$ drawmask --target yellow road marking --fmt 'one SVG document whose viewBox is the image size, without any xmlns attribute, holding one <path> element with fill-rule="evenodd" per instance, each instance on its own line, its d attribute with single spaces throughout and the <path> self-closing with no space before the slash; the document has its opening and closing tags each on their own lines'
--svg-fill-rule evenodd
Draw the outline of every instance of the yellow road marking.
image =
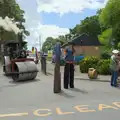
<svg viewBox="0 0 120 120">
<path fill-rule="evenodd" d="M 113 102 L 113 104 L 119 108 L 120 108 L 120 102 Z"/>
<path fill-rule="evenodd" d="M 73 107 L 78 110 L 80 112 L 96 112 L 96 110 L 90 110 L 88 107 L 88 105 L 80 105 Z"/>
<path fill-rule="evenodd" d="M 75 112 L 62 112 L 62 110 L 60 108 L 56 108 L 56 111 L 58 115 L 62 115 L 73 114 Z"/>
<path fill-rule="evenodd" d="M 32 113 L 36 116 L 43 117 L 48 116 L 52 114 L 50 109 L 39 109 L 35 111 Z M 43 111 L 41 112 L 45 111 L 49 113 L 44 114 L 46 113 L 42 114 L 44 113 L 39 113 L 39 112 Z"/>
<path fill-rule="evenodd" d="M 102 111 L 104 109 L 113 109 L 118 110 L 118 108 L 116 108 L 116 107 L 104 104 L 99 104 L 99 108 L 98 106 L 99 111 Z"/>
<path fill-rule="evenodd" d="M 0 118 L 5 117 L 14 117 L 27 116 L 29 114 L 27 113 L 16 113 L 12 114 L 0 114 Z"/>
<path fill-rule="evenodd" d="M 33 111 L 33 115 L 40 117 L 46 117 L 52 115 L 53 113 L 52 109 L 40 109 Z M 103 111 L 105 109 L 109 109 L 118 110 L 120 107 L 120 102 L 115 102 L 111 103 L 115 106 L 110 105 L 102 104 L 100 104 L 98 106 L 98 111 Z M 80 112 L 96 112 L 96 110 L 92 109 L 89 108 L 89 105 L 77 105 L 73 107 L 75 109 Z M 27 116 L 30 114 L 28 112 L 25 112 L 21 113 L 14 113 L 4 114 L 0 114 L 0 118 L 9 117 L 16 117 Z M 56 113 L 59 115 L 67 115 L 77 113 L 75 112 L 66 112 L 62 110 L 62 109 L 57 107 L 56 109 Z"/>
</svg>

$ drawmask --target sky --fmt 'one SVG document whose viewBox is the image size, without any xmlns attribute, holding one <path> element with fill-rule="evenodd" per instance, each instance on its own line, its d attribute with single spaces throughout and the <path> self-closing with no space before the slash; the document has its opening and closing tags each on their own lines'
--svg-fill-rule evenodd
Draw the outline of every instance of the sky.
<svg viewBox="0 0 120 120">
<path fill-rule="evenodd" d="M 69 29 L 72 28 L 73 28 L 77 25 L 75 24 L 80 24 L 80 21 L 89 16 L 95 15 L 97 10 L 104 7 L 106 4 L 108 0 L 16 0 L 20 6 L 25 12 L 25 20 L 26 18 L 25 26 L 28 31 L 30 31 L 30 36 L 25 39 L 28 41 L 28 48 L 30 49 L 33 47 L 38 47 L 36 48 L 40 49 L 40 43 L 43 44 L 47 37 L 51 37 L 56 38 L 60 35 L 64 35 L 69 33 Z"/>
</svg>

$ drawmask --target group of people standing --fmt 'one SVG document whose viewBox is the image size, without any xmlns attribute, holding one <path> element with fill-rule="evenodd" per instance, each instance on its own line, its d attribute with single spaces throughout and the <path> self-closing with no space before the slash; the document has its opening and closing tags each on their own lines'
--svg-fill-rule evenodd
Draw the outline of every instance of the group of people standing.
<svg viewBox="0 0 120 120">
<path fill-rule="evenodd" d="M 65 66 L 64 69 L 64 88 L 67 89 L 70 87 L 70 88 L 74 88 L 74 60 L 75 62 L 74 56 L 75 50 L 73 46 L 74 45 L 69 45 L 69 47 L 67 47 L 64 51 Z M 111 75 L 111 86 L 117 87 L 117 82 L 119 74 L 120 68 L 120 52 L 117 50 L 113 50 L 112 53 L 110 65 Z"/>
<path fill-rule="evenodd" d="M 64 88 L 67 89 L 69 88 L 67 87 L 74 88 L 74 55 L 75 51 L 73 47 L 74 46 L 70 46 L 66 49 L 65 50 L 65 59 L 66 63 L 64 69 Z M 113 50 L 112 53 L 110 65 L 111 75 L 111 86 L 116 87 L 118 86 L 117 82 L 120 71 L 120 52 L 117 50 Z"/>
</svg>

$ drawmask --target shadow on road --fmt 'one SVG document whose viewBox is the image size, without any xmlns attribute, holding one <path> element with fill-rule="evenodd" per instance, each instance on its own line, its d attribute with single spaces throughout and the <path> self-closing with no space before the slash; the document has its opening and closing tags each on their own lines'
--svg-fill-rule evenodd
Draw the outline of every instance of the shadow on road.
<svg viewBox="0 0 120 120">
<path fill-rule="evenodd" d="M 16 85 L 21 84 L 26 84 L 35 82 L 39 82 L 41 80 L 39 79 L 35 79 L 33 80 L 29 80 L 14 82 L 16 81 L 9 81 L 9 83 L 16 84 Z"/>
<path fill-rule="evenodd" d="M 68 89 L 75 92 L 79 92 L 83 94 L 88 94 L 88 92 L 84 90 L 82 90 L 78 88 L 71 88 L 73 89 Z"/>
<path fill-rule="evenodd" d="M 99 78 L 95 79 L 83 78 L 75 78 L 75 80 L 84 80 L 94 82 L 110 82 L 110 80 L 102 80 Z"/>
<path fill-rule="evenodd" d="M 56 94 L 67 98 L 71 98 L 75 97 L 66 93 L 62 90 L 61 93 Z"/>
</svg>

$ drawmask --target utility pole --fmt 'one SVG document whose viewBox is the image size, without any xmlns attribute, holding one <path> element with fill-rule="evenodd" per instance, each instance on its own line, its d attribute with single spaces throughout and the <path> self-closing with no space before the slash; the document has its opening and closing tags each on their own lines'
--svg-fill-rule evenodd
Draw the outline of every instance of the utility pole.
<svg viewBox="0 0 120 120">
<path fill-rule="evenodd" d="M 40 52 L 41 50 L 41 35 L 39 35 L 39 40 Z"/>
</svg>

